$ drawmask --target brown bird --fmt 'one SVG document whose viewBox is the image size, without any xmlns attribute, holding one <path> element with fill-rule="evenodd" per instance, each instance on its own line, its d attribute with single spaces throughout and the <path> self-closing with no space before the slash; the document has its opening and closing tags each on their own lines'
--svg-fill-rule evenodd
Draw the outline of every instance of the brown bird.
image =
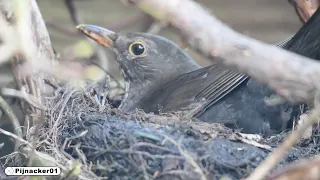
<svg viewBox="0 0 320 180">
<path fill-rule="evenodd" d="M 293 116 L 296 112 L 292 106 L 286 103 L 281 105 L 273 106 L 266 106 L 264 98 L 275 93 L 265 85 L 257 82 L 246 75 L 222 66 L 223 65 L 212 65 L 204 68 L 195 63 L 190 56 L 189 56 L 173 42 L 160 36 L 143 33 L 116 33 L 101 27 L 93 25 L 79 25 L 77 28 L 83 33 L 105 47 L 110 48 L 114 51 L 118 62 L 126 83 L 126 91 L 125 96 L 119 108 L 126 112 L 132 111 L 137 108 L 149 112 L 159 113 L 160 112 L 181 111 L 187 115 L 195 117 L 201 120 L 213 123 L 222 123 L 229 127 L 242 129 L 242 132 L 249 133 L 258 133 L 269 135 L 282 130 L 286 122 L 292 120 Z M 298 53 L 301 48 L 289 48 L 295 46 L 291 46 L 286 49 Z M 292 37 L 296 42 L 300 42 L 296 39 L 303 38 L 301 33 L 299 37 Z M 286 42 L 279 44 L 285 46 Z"/>
</svg>

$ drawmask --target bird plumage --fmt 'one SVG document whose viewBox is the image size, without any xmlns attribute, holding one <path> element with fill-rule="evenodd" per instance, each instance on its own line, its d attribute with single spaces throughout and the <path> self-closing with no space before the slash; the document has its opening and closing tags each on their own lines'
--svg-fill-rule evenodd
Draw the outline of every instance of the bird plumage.
<svg viewBox="0 0 320 180">
<path fill-rule="evenodd" d="M 160 112 L 181 111 L 200 120 L 215 123 L 221 123 L 233 128 L 238 128 L 247 133 L 261 133 L 267 135 L 283 130 L 287 123 L 294 117 L 296 108 L 287 103 L 274 106 L 266 106 L 264 98 L 276 93 L 265 85 L 258 82 L 244 74 L 232 69 L 216 64 L 206 67 L 201 67 L 194 62 L 185 52 L 172 42 L 162 37 L 154 35 L 142 33 L 129 33 L 117 34 L 115 33 L 111 35 L 113 38 L 113 44 L 111 48 L 115 53 L 121 69 L 128 84 L 127 89 L 127 95 L 120 108 L 125 111 L 131 111 L 137 108 L 149 112 L 159 113 Z M 320 40 L 318 34 L 320 27 L 317 22 L 320 21 L 320 11 L 318 10 L 304 26 L 289 40 L 278 45 L 285 49 L 311 58 L 320 59 L 318 48 Z M 130 48 L 133 43 L 140 43 L 141 48 L 146 51 L 136 56 Z M 87 34 L 94 33 L 99 35 L 103 28 L 83 26 L 91 32 L 82 31 Z"/>
</svg>

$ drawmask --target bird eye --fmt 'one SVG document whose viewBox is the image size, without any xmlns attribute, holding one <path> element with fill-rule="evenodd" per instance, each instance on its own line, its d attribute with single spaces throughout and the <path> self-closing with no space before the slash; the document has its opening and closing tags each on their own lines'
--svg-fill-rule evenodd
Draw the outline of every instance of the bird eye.
<svg viewBox="0 0 320 180">
<path fill-rule="evenodd" d="M 145 50 L 145 47 L 143 43 L 139 42 L 135 42 L 131 44 L 129 48 L 129 52 L 134 55 L 137 56 L 144 54 Z"/>
</svg>

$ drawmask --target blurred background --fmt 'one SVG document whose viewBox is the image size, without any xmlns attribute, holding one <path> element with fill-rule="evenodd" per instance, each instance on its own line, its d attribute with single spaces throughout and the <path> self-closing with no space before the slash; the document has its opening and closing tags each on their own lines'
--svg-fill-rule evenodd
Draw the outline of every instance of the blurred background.
<svg viewBox="0 0 320 180">
<path fill-rule="evenodd" d="M 196 0 L 210 10 L 214 15 L 237 31 L 268 43 L 276 43 L 287 38 L 295 33 L 301 25 L 293 7 L 285 0 Z M 75 6 L 79 13 L 79 18 L 82 23 L 94 24 L 108 28 L 115 31 L 144 31 L 151 25 L 146 22 L 151 20 L 147 18 L 142 18 L 141 12 L 133 6 L 125 6 L 120 0 L 75 0 Z M 90 54 L 90 49 L 86 43 L 85 37 L 77 32 L 71 19 L 65 1 L 59 0 L 38 0 L 39 7 L 47 24 L 55 50 L 63 54 L 68 57 L 72 57 L 75 51 L 83 56 Z M 160 31 L 159 34 L 169 38 L 177 43 L 181 43 L 181 38 L 171 31 L 169 27 Z M 211 63 L 206 59 L 189 50 L 192 57 L 200 64 L 205 66 Z M 108 71 L 114 76 L 119 77 L 117 66 L 114 62 L 110 62 L 108 66 Z M 127 23 L 126 27 L 123 26 Z"/>
</svg>

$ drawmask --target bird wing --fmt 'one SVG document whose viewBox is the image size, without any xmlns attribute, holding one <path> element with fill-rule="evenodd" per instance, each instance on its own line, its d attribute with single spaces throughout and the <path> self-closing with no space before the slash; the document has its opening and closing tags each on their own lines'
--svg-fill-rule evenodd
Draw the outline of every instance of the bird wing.
<svg viewBox="0 0 320 180">
<path fill-rule="evenodd" d="M 198 107 L 201 112 L 197 111 L 193 111 L 193 114 L 198 114 L 202 112 L 209 107 L 213 105 L 218 101 L 224 97 L 246 80 L 250 78 L 247 75 L 236 71 L 219 64 L 214 64 L 182 75 L 159 88 L 156 92 L 151 95 L 149 101 L 147 98 L 148 106 L 155 103 L 158 107 L 145 107 L 145 109 L 152 108 L 154 112 L 154 108 L 159 109 L 163 112 L 174 111 L 188 111 L 194 108 L 193 104 Z M 277 46 L 281 47 L 285 45 L 290 41 L 291 37 L 279 43 Z M 199 87 L 196 91 L 194 88 L 198 86 Z"/>
<path fill-rule="evenodd" d="M 216 76 L 216 78 L 212 81 L 211 82 L 211 77 L 205 80 L 205 88 L 196 95 L 195 99 L 206 99 L 207 101 L 202 105 L 201 110 L 202 111 L 197 111 L 197 116 L 201 115 L 205 110 L 216 103 L 221 99 L 231 92 L 232 90 L 236 88 L 243 82 L 249 78 L 247 75 L 238 72 L 221 66 L 212 66 L 207 70 L 210 75 L 208 76 Z M 277 44 L 278 47 L 284 47 L 289 43 L 291 42 L 292 37 L 282 41 Z M 217 71 L 215 72 L 212 71 Z"/>
<path fill-rule="evenodd" d="M 220 65 L 215 64 L 210 66 L 199 69 L 182 75 L 166 84 L 160 88 L 158 88 L 158 91 L 152 94 L 150 99 L 154 101 L 150 104 L 157 104 L 162 112 L 175 111 L 188 111 L 193 108 L 192 104 L 200 105 L 201 109 L 206 106 L 212 105 L 226 95 L 231 91 L 237 87 L 244 81 L 249 78 L 248 76 L 233 70 L 228 69 Z M 198 86 L 198 89 L 194 88 Z M 161 94 L 161 96 L 157 95 Z M 196 113 L 197 111 L 193 112 Z"/>
<path fill-rule="evenodd" d="M 291 37 L 287 38 L 287 39 L 282 41 L 277 44 L 278 47 L 285 47 L 292 39 L 292 37 Z"/>
</svg>

